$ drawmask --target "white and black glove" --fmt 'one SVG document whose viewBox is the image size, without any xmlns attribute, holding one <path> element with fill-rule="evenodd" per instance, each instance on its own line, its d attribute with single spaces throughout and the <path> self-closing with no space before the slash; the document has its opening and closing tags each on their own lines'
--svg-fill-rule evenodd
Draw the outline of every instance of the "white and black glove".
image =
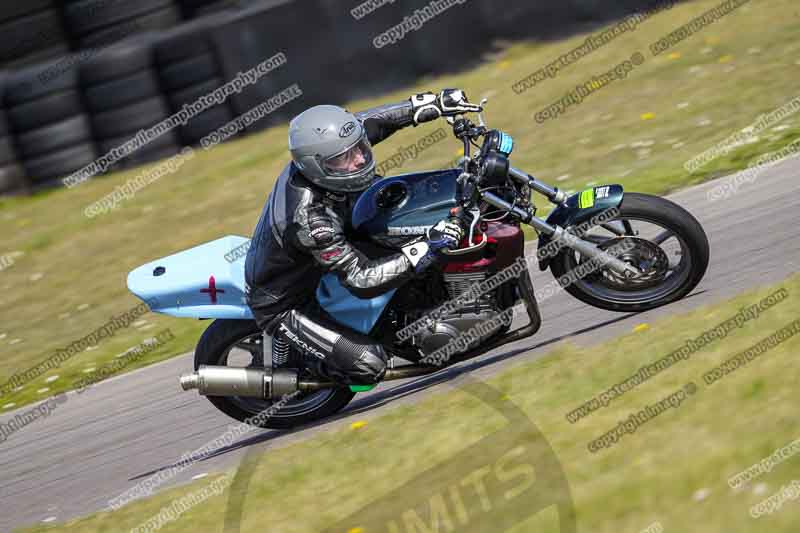
<svg viewBox="0 0 800 533">
<path fill-rule="evenodd" d="M 482 107 L 478 105 L 469 103 L 466 95 L 461 89 L 445 89 L 438 95 L 430 92 L 417 94 L 410 97 L 412 108 L 414 125 L 425 122 L 431 121 L 443 116 L 447 117 L 470 112 L 478 112 L 482 111 Z"/>
<path fill-rule="evenodd" d="M 405 247 L 402 250 L 413 266 L 416 273 L 421 273 L 440 258 L 443 250 L 450 250 L 458 248 L 464 236 L 465 231 L 459 218 L 451 217 L 439 222 L 427 231 L 427 240 L 418 242 Z"/>
</svg>

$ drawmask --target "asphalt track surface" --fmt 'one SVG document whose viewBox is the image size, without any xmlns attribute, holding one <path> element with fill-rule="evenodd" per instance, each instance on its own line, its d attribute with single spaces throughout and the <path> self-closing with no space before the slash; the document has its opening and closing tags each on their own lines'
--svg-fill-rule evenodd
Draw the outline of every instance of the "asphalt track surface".
<svg viewBox="0 0 800 533">
<path fill-rule="evenodd" d="M 109 500 L 152 474 L 175 464 L 184 455 L 219 437 L 233 422 L 195 392 L 181 392 L 177 376 L 192 369 L 192 356 L 188 354 L 100 383 L 80 395 L 73 394 L 47 418 L 37 420 L 0 443 L 0 531 L 44 521 L 63 521 L 107 508 Z M 689 297 L 668 306 L 640 314 L 619 314 L 591 308 L 562 292 L 542 303 L 543 325 L 538 334 L 428 377 L 386 383 L 372 392 L 359 395 L 339 417 L 292 433 L 257 429 L 212 456 L 191 465 L 157 490 L 188 482 L 195 476 L 234 468 L 248 449 L 280 447 L 330 429 L 348 426 L 353 420 L 366 420 L 404 403 L 414 402 L 432 392 L 447 390 L 464 371 L 482 379 L 512 365 L 540 357 L 565 338 L 586 348 L 585 357 L 591 357 L 591 345 L 631 331 L 637 325 L 729 298 L 747 289 L 777 282 L 798 271 L 800 260 L 800 195 L 796 192 L 800 168 L 800 157 L 765 170 L 755 183 L 745 183 L 733 197 L 710 202 L 706 193 L 722 179 L 678 192 L 669 198 L 690 210 L 704 226 L 711 242 L 711 262 L 705 278 Z M 532 271 L 535 286 L 540 287 L 553 280 L 551 273 Z M 0 423 L 9 420 L 16 412 L 0 416 Z"/>
</svg>

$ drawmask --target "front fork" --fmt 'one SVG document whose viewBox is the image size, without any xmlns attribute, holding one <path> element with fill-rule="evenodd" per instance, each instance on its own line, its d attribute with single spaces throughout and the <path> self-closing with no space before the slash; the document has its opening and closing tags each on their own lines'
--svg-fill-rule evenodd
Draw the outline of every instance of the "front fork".
<svg viewBox="0 0 800 533">
<path fill-rule="evenodd" d="M 641 273 L 637 268 L 613 256 L 592 243 L 574 235 L 561 227 L 550 224 L 546 221 L 534 216 L 530 211 L 511 204 L 493 193 L 483 191 L 482 199 L 491 205 L 499 209 L 508 211 L 521 221 L 533 227 L 536 231 L 563 246 L 577 251 L 582 255 L 591 259 L 595 259 L 626 278 L 637 277 Z M 520 170 L 510 167 L 509 174 L 512 178 L 545 196 L 553 203 L 560 206 L 564 206 L 568 198 L 564 192 L 551 187 Z"/>
</svg>

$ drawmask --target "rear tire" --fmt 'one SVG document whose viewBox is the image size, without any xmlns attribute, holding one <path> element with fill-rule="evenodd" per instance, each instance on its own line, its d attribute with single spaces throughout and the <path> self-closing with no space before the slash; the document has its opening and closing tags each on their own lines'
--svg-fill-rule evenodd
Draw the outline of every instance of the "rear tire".
<svg viewBox="0 0 800 533">
<path fill-rule="evenodd" d="M 225 365 L 228 351 L 235 344 L 243 339 L 262 333 L 255 321 L 245 320 L 230 320 L 220 319 L 214 321 L 205 331 L 201 337 L 195 352 L 195 371 L 202 365 Z M 288 429 L 330 416 L 341 410 L 351 401 L 355 394 L 347 388 L 335 388 L 317 405 L 305 411 L 291 415 L 292 405 L 297 404 L 295 400 L 287 402 L 284 408 L 276 410 L 271 416 L 259 418 L 257 427 L 276 429 Z M 207 396 L 208 400 L 221 411 L 240 422 L 251 423 L 250 419 L 265 408 L 244 409 L 242 399 L 227 397 Z M 305 396 L 301 396 L 298 401 L 302 402 Z"/>
<path fill-rule="evenodd" d="M 565 286 L 565 290 L 574 297 L 594 307 L 617 312 L 640 312 L 656 308 L 681 299 L 690 293 L 702 279 L 708 266 L 710 253 L 708 239 L 701 225 L 691 213 L 675 203 L 660 197 L 637 193 L 625 193 L 618 218 L 628 218 L 648 221 L 666 228 L 682 239 L 689 253 L 691 260 L 683 281 L 667 293 L 651 300 L 633 301 L 622 301 L 611 299 L 605 299 L 589 292 L 582 280 Z M 551 270 L 556 279 L 568 274 L 574 265 L 570 257 L 573 251 L 565 248 L 552 261 Z"/>
</svg>

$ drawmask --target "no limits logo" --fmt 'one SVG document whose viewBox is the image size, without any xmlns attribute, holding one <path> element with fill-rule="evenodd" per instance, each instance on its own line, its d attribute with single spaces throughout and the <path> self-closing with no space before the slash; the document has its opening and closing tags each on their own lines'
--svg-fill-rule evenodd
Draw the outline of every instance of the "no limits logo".
<svg viewBox="0 0 800 533">
<path fill-rule="evenodd" d="M 567 533 L 577 533 L 575 508 L 567 478 L 557 457 L 544 436 L 523 411 L 495 389 L 466 375 L 467 384 L 460 388 L 500 413 L 508 422 L 504 427 L 422 473 L 410 481 L 325 529 L 322 533 L 404 533 L 428 531 L 457 532 L 505 531 L 542 513 L 537 522 L 551 527 L 546 530 Z M 252 447 L 239 469 L 230 494 L 226 513 L 224 533 L 239 533 L 248 486 L 263 452 Z"/>
</svg>

